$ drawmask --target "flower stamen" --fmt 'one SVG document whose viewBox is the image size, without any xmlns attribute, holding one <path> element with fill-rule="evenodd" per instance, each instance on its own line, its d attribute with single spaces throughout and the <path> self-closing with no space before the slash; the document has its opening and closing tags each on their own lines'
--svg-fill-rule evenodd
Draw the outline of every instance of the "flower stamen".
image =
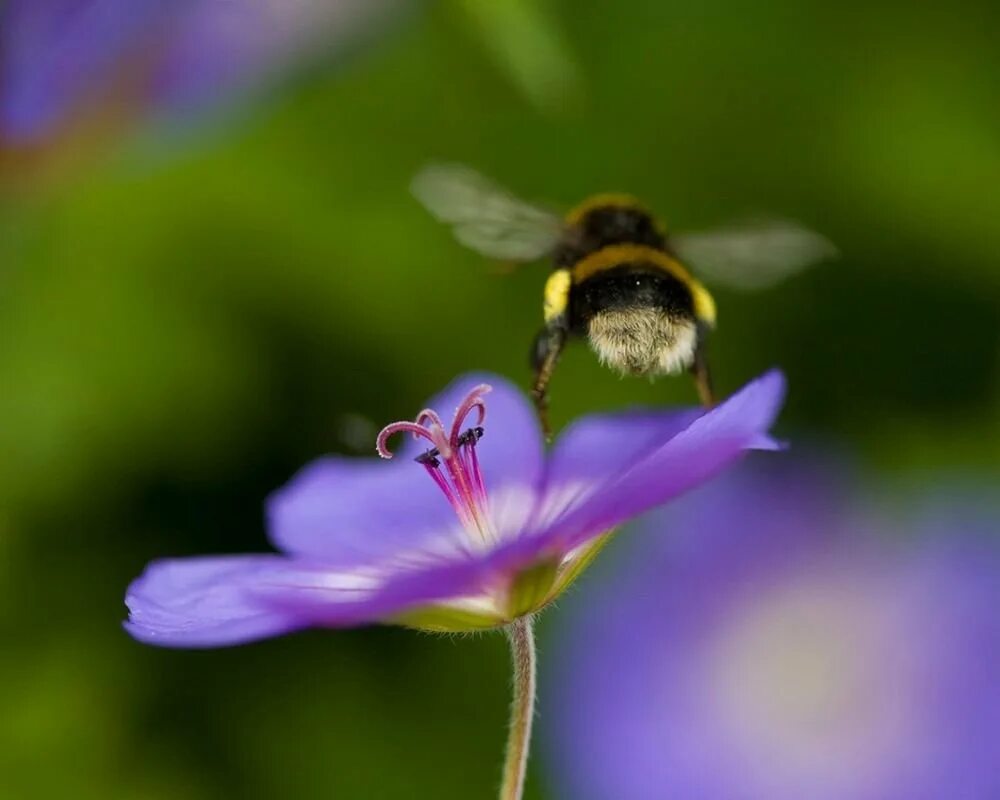
<svg viewBox="0 0 1000 800">
<path fill-rule="evenodd" d="M 488 509 L 488 497 L 476 449 L 479 440 L 483 437 L 486 408 L 483 398 L 492 388 L 486 383 L 473 388 L 462 401 L 455 413 L 450 430 L 447 434 L 441 417 L 433 409 L 425 409 L 418 414 L 414 422 L 402 421 L 393 423 L 382 429 L 376 441 L 376 450 L 382 458 L 393 458 L 387 444 L 389 438 L 397 433 L 410 433 L 416 438 L 426 439 L 433 446 L 413 459 L 424 468 L 452 506 L 464 528 L 485 542 L 494 541 L 495 535 Z M 476 411 L 476 424 L 463 430 L 466 419 Z"/>
<path fill-rule="evenodd" d="M 478 418 L 474 428 L 481 428 L 485 420 L 486 410 L 484 395 L 493 390 L 489 384 L 480 384 L 471 390 L 457 409 L 454 416 L 450 439 L 453 443 L 457 443 L 457 439 L 467 417 L 475 409 L 478 413 Z"/>
</svg>

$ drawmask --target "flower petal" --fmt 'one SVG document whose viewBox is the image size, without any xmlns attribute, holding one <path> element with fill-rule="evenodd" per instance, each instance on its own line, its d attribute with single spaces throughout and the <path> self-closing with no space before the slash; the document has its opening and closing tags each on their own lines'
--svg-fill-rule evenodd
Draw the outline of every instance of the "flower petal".
<svg viewBox="0 0 1000 800">
<path fill-rule="evenodd" d="M 288 579 L 288 560 L 278 556 L 231 556 L 156 561 L 149 565 L 144 573 L 131 584 L 125 597 L 130 616 L 124 627 L 134 638 L 151 644 L 180 647 L 208 647 L 236 644 L 285 633 L 303 627 L 305 623 L 289 610 L 264 606 L 252 593 L 252 588 L 262 582 Z"/>
<path fill-rule="evenodd" d="M 312 560 L 287 558 L 277 555 L 241 555 L 154 561 L 130 587 L 125 598 L 130 613 L 125 628 L 135 639 L 160 646 L 197 648 L 234 645 L 310 627 L 349 627 L 394 619 L 418 607 L 437 602 L 475 598 L 478 587 L 490 576 L 481 558 L 442 563 L 398 564 L 393 568 L 346 570 Z"/>
<path fill-rule="evenodd" d="M 171 9 L 185 4 L 166 4 L 145 0 L 105 3 L 68 3 L 49 0 L 15 0 L 3 8 L 0 27 L 0 53 L 4 78 L 0 99 L 0 131 L 13 140 L 28 140 L 46 134 L 85 98 L 96 93 L 102 81 L 107 80 L 115 64 L 129 53 L 137 54 L 155 42 L 152 32 L 165 28 L 176 12 Z"/>
<path fill-rule="evenodd" d="M 1000 695 L 995 690 L 1000 640 L 994 614 L 1000 600 L 995 516 L 976 531 L 946 510 L 917 537 L 908 518 L 902 525 L 891 511 L 917 508 L 917 519 L 927 521 L 926 506 L 883 495 L 870 505 L 871 481 L 862 489 L 832 464 L 782 458 L 760 468 L 739 468 L 649 518 L 641 525 L 654 539 L 626 549 L 616 567 L 578 596 L 585 603 L 569 610 L 569 628 L 548 648 L 560 657 L 547 679 L 554 704 L 547 715 L 560 796 L 632 798 L 673 797 L 838 798 L 925 798 L 953 796 L 958 785 L 966 797 L 992 797 L 996 785 L 995 744 L 1000 724 Z M 923 480 L 920 492 L 951 502 L 937 480 Z M 790 684 L 806 690 L 788 705 Z"/>
<path fill-rule="evenodd" d="M 462 550 L 466 542 L 453 509 L 422 467 L 400 454 L 393 460 L 332 457 L 320 459 L 305 467 L 283 487 L 272 493 L 267 502 L 267 517 L 269 537 L 274 545 L 287 553 L 317 558 L 346 567 L 377 563 L 402 551 L 427 550 L 443 554 Z"/>
<path fill-rule="evenodd" d="M 312 0 L 278 3 L 267 0 L 243 0 L 233 3 L 201 0 L 11 0 L 0 8 L 0 132 L 13 141 L 28 143 L 52 134 L 77 112 L 99 109 L 101 103 L 128 102 L 134 112 L 150 111 L 177 121 L 193 111 L 209 111 L 239 98 L 290 64 L 320 50 L 328 53 L 345 44 L 394 8 L 393 0 Z"/>
<path fill-rule="evenodd" d="M 151 79 L 151 100 L 166 114 L 210 110 L 240 97 L 258 84 L 264 84 L 283 68 L 318 51 L 329 54 L 363 31 L 368 24 L 394 10 L 395 0 L 298 0 L 294 2 L 275 3 L 270 0 L 243 0 L 238 3 L 206 2 L 195 2 L 164 44 L 162 57 Z"/>
<path fill-rule="evenodd" d="M 741 456 L 747 449 L 776 449 L 780 446 L 766 435 L 782 404 L 786 384 L 780 372 L 772 371 L 755 380 L 720 405 L 706 412 L 694 411 L 590 417 L 571 427 L 557 442 L 548 467 L 538 527 L 543 529 L 540 536 L 555 546 L 568 550 L 702 483 Z"/>
</svg>

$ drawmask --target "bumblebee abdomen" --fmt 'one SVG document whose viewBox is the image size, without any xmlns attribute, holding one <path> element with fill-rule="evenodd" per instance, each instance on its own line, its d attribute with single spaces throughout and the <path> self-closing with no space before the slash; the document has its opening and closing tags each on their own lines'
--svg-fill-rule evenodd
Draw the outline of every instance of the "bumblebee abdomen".
<svg viewBox="0 0 1000 800">
<path fill-rule="evenodd" d="M 572 332 L 586 337 L 600 362 L 624 375 L 644 375 L 653 377 L 678 372 L 692 365 L 698 341 L 698 324 L 692 292 L 684 281 L 652 265 L 639 262 L 622 264 L 593 274 L 572 287 L 570 302 L 570 324 Z"/>
<path fill-rule="evenodd" d="M 574 263 L 567 271 L 571 274 L 574 294 L 578 287 L 605 273 L 617 273 L 630 270 L 666 279 L 666 285 L 681 284 L 677 292 L 684 291 L 690 299 L 693 312 L 698 321 L 712 327 L 715 323 L 715 304 L 710 294 L 690 273 L 683 265 L 667 252 L 650 246 L 630 244 L 616 244 L 603 247 L 586 257 Z"/>
<path fill-rule="evenodd" d="M 573 286 L 571 295 L 570 312 L 571 325 L 578 330 L 585 328 L 591 319 L 601 312 L 631 308 L 649 308 L 661 311 L 672 317 L 695 320 L 694 301 L 691 291 L 683 281 L 650 265 L 626 263 L 603 270 L 588 277 Z"/>
</svg>

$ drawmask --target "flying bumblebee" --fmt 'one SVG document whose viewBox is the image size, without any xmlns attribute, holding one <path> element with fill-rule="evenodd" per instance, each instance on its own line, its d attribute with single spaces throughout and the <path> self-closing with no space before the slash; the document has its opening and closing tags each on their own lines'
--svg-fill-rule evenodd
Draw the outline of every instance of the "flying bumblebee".
<svg viewBox="0 0 1000 800">
<path fill-rule="evenodd" d="M 468 167 L 456 164 L 431 164 L 420 171 L 412 181 L 411 192 L 437 219 L 450 225 L 458 241 L 488 257 L 515 263 L 550 257 L 554 266 L 542 294 L 544 326 L 536 338 L 532 359 L 535 375 L 532 394 L 547 436 L 547 386 L 569 336 L 585 336 L 600 361 L 623 375 L 658 377 L 690 370 L 702 403 L 709 407 L 715 403 L 706 351 L 708 335 L 717 322 L 714 298 L 687 267 L 690 263 L 709 279 L 748 288 L 770 284 L 795 271 L 835 255 L 835 248 L 823 237 L 788 221 L 773 221 L 700 233 L 668 234 L 634 197 L 622 194 L 600 194 L 589 198 L 563 216 L 520 200 Z"/>
</svg>

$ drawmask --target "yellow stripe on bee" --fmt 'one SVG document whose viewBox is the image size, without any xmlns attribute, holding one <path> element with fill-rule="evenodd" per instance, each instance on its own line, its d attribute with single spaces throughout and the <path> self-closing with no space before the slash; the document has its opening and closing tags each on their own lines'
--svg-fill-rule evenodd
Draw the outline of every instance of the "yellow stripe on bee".
<svg viewBox="0 0 1000 800">
<path fill-rule="evenodd" d="M 716 310 L 714 299 L 704 286 L 698 282 L 682 264 L 664 252 L 650 246 L 631 244 L 616 244 L 606 246 L 577 262 L 572 269 L 572 280 L 577 284 L 600 272 L 627 264 L 638 262 L 649 264 L 669 274 L 687 286 L 692 295 L 694 312 L 697 317 L 713 327 L 716 320 Z"/>
<path fill-rule="evenodd" d="M 716 322 L 716 307 L 714 299 L 704 286 L 692 278 L 688 286 L 692 294 L 694 310 L 697 318 L 714 329 Z"/>
<path fill-rule="evenodd" d="M 560 269 L 553 272 L 547 280 L 544 289 L 543 309 L 544 321 L 548 322 L 564 313 L 567 309 L 572 281 L 572 277 L 569 269 Z"/>
<path fill-rule="evenodd" d="M 638 200 L 633 196 L 622 193 L 603 193 L 589 197 L 567 213 L 565 220 L 567 224 L 571 226 L 579 224 L 586 215 L 597 208 L 608 207 L 616 207 L 633 208 L 644 210 Z"/>
</svg>

